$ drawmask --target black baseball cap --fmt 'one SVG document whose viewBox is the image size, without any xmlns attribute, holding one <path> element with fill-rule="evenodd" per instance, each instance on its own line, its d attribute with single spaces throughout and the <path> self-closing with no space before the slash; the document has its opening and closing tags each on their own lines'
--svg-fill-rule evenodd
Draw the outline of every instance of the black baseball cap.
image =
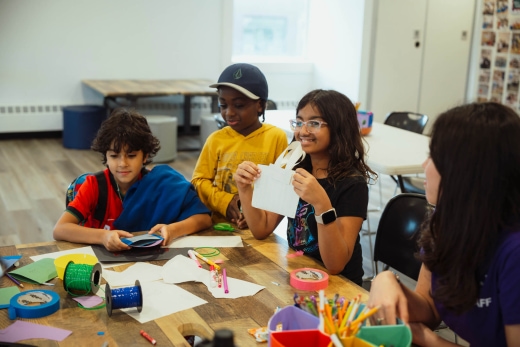
<svg viewBox="0 0 520 347">
<path fill-rule="evenodd" d="M 227 86 L 233 88 L 247 96 L 248 98 L 256 100 L 260 99 L 267 100 L 268 98 L 268 87 L 266 78 L 259 68 L 250 64 L 242 63 L 239 63 L 228 66 L 221 74 L 217 83 L 210 85 L 210 87 L 217 88 L 221 86 Z"/>
</svg>

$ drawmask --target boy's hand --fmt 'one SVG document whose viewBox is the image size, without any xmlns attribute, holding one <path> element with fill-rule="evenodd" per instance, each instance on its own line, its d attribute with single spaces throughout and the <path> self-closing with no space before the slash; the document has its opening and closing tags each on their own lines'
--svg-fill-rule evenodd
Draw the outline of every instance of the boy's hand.
<svg viewBox="0 0 520 347">
<path fill-rule="evenodd" d="M 227 208 L 226 213 L 226 218 L 230 221 L 238 224 L 238 222 L 243 216 L 240 210 L 238 203 L 239 199 L 239 195 L 237 194 L 238 195 L 234 195 L 233 199 L 230 202 Z"/>
<path fill-rule="evenodd" d="M 158 224 L 151 228 L 151 230 L 147 233 L 149 234 L 160 233 L 164 240 L 161 244 L 161 246 L 166 246 L 170 244 L 173 239 L 168 229 L 168 225 L 164 224 Z"/>
<path fill-rule="evenodd" d="M 114 251 L 129 250 L 131 247 L 122 242 L 120 238 L 126 237 L 129 238 L 135 236 L 128 232 L 121 230 L 106 230 L 103 239 L 103 244 L 106 249 L 110 251 Z"/>
</svg>

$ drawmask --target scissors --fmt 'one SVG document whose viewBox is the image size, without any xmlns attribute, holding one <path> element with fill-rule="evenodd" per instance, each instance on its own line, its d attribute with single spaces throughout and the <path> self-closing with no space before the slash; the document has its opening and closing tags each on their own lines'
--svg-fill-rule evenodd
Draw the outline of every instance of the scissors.
<svg viewBox="0 0 520 347">
<path fill-rule="evenodd" d="M 231 224 L 227 223 L 218 223 L 213 226 L 213 227 L 215 230 L 228 231 L 235 231 L 235 229 Z"/>
</svg>

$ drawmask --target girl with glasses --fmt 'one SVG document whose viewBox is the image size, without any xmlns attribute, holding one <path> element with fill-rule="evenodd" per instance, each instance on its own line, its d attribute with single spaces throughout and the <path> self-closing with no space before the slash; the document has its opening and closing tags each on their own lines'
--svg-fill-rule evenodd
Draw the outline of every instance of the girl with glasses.
<svg viewBox="0 0 520 347">
<path fill-rule="evenodd" d="M 307 156 L 295 169 L 292 182 L 295 191 L 300 198 L 295 218 L 288 218 L 287 235 L 289 246 L 321 261 L 331 274 L 341 274 L 361 286 L 363 276 L 362 257 L 359 232 L 367 214 L 368 194 L 367 184 L 371 176 L 377 176 L 365 163 L 365 152 L 360 133 L 356 110 L 349 98 L 338 92 L 331 90 L 314 90 L 303 97 L 297 106 L 295 119 L 291 121 L 295 139 L 300 142 Z M 237 186 L 245 218 L 254 237 L 260 240 L 268 237 L 284 217 L 275 213 L 254 208 L 251 203 L 253 191 L 252 183 L 261 175 L 258 166 L 249 161 L 244 161 L 238 167 L 234 176 Z"/>
</svg>

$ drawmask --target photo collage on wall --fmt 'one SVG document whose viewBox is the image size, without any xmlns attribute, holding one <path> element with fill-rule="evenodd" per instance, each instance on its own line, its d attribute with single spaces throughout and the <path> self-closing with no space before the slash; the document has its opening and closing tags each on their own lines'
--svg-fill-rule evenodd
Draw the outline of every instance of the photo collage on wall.
<svg viewBox="0 0 520 347">
<path fill-rule="evenodd" d="M 520 111 L 519 94 L 520 70 L 520 0 L 483 0 L 483 14 L 479 69 L 478 88 L 478 102 L 490 101 L 500 102 Z"/>
</svg>

